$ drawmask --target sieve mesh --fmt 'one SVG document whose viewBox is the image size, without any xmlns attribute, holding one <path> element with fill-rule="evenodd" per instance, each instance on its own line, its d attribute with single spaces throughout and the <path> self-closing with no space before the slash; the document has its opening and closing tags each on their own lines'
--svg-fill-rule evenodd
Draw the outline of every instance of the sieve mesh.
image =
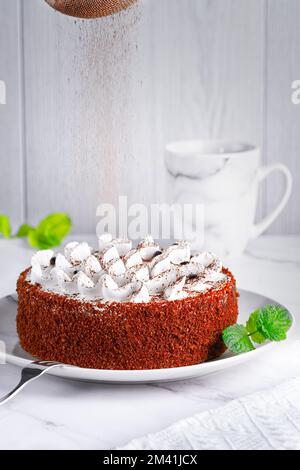
<svg viewBox="0 0 300 470">
<path fill-rule="evenodd" d="M 136 2 L 138 0 L 45 0 L 50 6 L 64 14 L 75 17 L 82 18 L 97 18 L 112 15 L 121 11 L 127 8 Z"/>
</svg>

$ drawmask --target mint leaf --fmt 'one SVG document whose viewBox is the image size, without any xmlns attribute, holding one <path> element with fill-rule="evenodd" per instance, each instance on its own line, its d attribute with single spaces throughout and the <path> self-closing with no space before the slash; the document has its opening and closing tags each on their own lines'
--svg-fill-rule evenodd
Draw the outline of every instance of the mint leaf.
<svg viewBox="0 0 300 470">
<path fill-rule="evenodd" d="M 48 216 L 40 222 L 36 229 L 32 230 L 28 233 L 28 241 L 31 246 L 36 248 L 43 249 L 48 249 L 60 245 L 64 237 L 70 232 L 71 226 L 71 221 L 68 215 L 61 213 L 56 213 Z"/>
<path fill-rule="evenodd" d="M 10 222 L 8 216 L 4 215 L 0 215 L 0 236 L 1 234 L 6 238 L 11 238 L 11 229 Z"/>
<path fill-rule="evenodd" d="M 224 329 L 222 337 L 224 342 L 228 349 L 234 353 L 239 354 L 245 353 L 251 351 L 255 349 L 248 335 L 247 329 L 242 325 L 237 324 Z"/>
<path fill-rule="evenodd" d="M 35 228 L 28 233 L 28 242 L 31 247 L 36 248 L 43 250 L 49 249 L 54 247 L 60 245 L 61 241 L 61 239 L 49 236 L 46 236 Z"/>
<path fill-rule="evenodd" d="M 288 311 L 284 308 L 280 306 L 268 305 L 259 310 L 257 321 L 257 326 L 260 333 L 266 338 L 272 341 L 282 341 L 286 339 L 286 332 L 290 329 L 292 322 Z"/>
<path fill-rule="evenodd" d="M 34 229 L 28 233 L 28 242 L 31 247 L 43 250 L 46 249 L 48 249 L 52 247 L 50 243 L 45 239 L 42 236 L 42 235 L 37 232 L 38 231 Z"/>
<path fill-rule="evenodd" d="M 246 328 L 248 333 L 253 341 L 258 344 L 262 344 L 266 341 L 266 337 L 258 331 L 258 323 L 257 325 L 260 310 L 257 310 L 251 314 L 246 324 Z"/>
<path fill-rule="evenodd" d="M 48 216 L 40 222 L 36 229 L 38 231 L 43 234 L 46 238 L 53 239 L 57 239 L 61 240 L 70 232 L 71 226 L 71 221 L 68 215 L 64 213 L 55 213 Z"/>
<path fill-rule="evenodd" d="M 27 237 L 30 231 L 35 229 L 33 227 L 27 224 L 22 224 L 19 229 L 16 235 L 16 237 L 20 238 Z"/>
</svg>

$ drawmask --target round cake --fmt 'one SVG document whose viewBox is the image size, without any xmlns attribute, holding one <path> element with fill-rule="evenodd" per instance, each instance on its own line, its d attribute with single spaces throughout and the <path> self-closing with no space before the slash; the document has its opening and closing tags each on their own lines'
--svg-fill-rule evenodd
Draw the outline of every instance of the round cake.
<svg viewBox="0 0 300 470">
<path fill-rule="evenodd" d="M 31 266 L 19 276 L 17 285 L 18 299 L 17 329 L 22 347 L 33 356 L 42 360 L 55 361 L 87 368 L 129 370 L 170 368 L 197 364 L 220 356 L 226 349 L 222 339 L 223 330 L 237 321 L 238 309 L 236 284 L 233 276 L 214 254 L 205 252 L 191 254 L 188 242 L 180 241 L 163 250 L 149 235 L 134 248 L 129 240 L 113 240 L 109 233 L 99 237 L 99 247 L 95 251 L 86 243 L 72 242 L 65 246 L 64 253 L 55 254 L 52 250 L 39 251 L 33 256 Z"/>
</svg>

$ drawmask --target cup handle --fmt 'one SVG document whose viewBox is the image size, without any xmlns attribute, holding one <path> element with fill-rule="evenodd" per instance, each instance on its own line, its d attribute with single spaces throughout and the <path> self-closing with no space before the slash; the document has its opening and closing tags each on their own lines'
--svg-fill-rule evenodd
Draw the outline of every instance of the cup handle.
<svg viewBox="0 0 300 470">
<path fill-rule="evenodd" d="M 251 238 L 253 239 L 258 237 L 266 231 L 270 225 L 271 225 L 284 209 L 288 202 L 291 196 L 292 192 L 293 184 L 293 180 L 292 175 L 290 171 L 285 165 L 281 164 L 276 164 L 260 168 L 259 170 L 258 177 L 259 183 L 262 183 L 268 176 L 274 172 L 278 171 L 283 173 L 286 179 L 286 189 L 281 201 L 278 205 L 264 220 L 257 224 L 253 226 L 252 231 Z"/>
</svg>

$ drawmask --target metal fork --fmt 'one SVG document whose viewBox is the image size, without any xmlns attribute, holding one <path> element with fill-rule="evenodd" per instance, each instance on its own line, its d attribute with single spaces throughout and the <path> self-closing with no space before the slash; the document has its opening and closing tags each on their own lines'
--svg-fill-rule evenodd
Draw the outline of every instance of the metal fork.
<svg viewBox="0 0 300 470">
<path fill-rule="evenodd" d="M 39 377 L 46 373 L 50 370 L 56 367 L 60 367 L 63 365 L 60 363 L 48 361 L 33 361 L 30 365 L 23 368 L 21 374 L 21 379 L 18 385 L 10 392 L 6 395 L 0 399 L 0 406 L 5 403 L 7 403 L 10 399 L 14 397 L 29 383 L 35 380 Z"/>
</svg>

